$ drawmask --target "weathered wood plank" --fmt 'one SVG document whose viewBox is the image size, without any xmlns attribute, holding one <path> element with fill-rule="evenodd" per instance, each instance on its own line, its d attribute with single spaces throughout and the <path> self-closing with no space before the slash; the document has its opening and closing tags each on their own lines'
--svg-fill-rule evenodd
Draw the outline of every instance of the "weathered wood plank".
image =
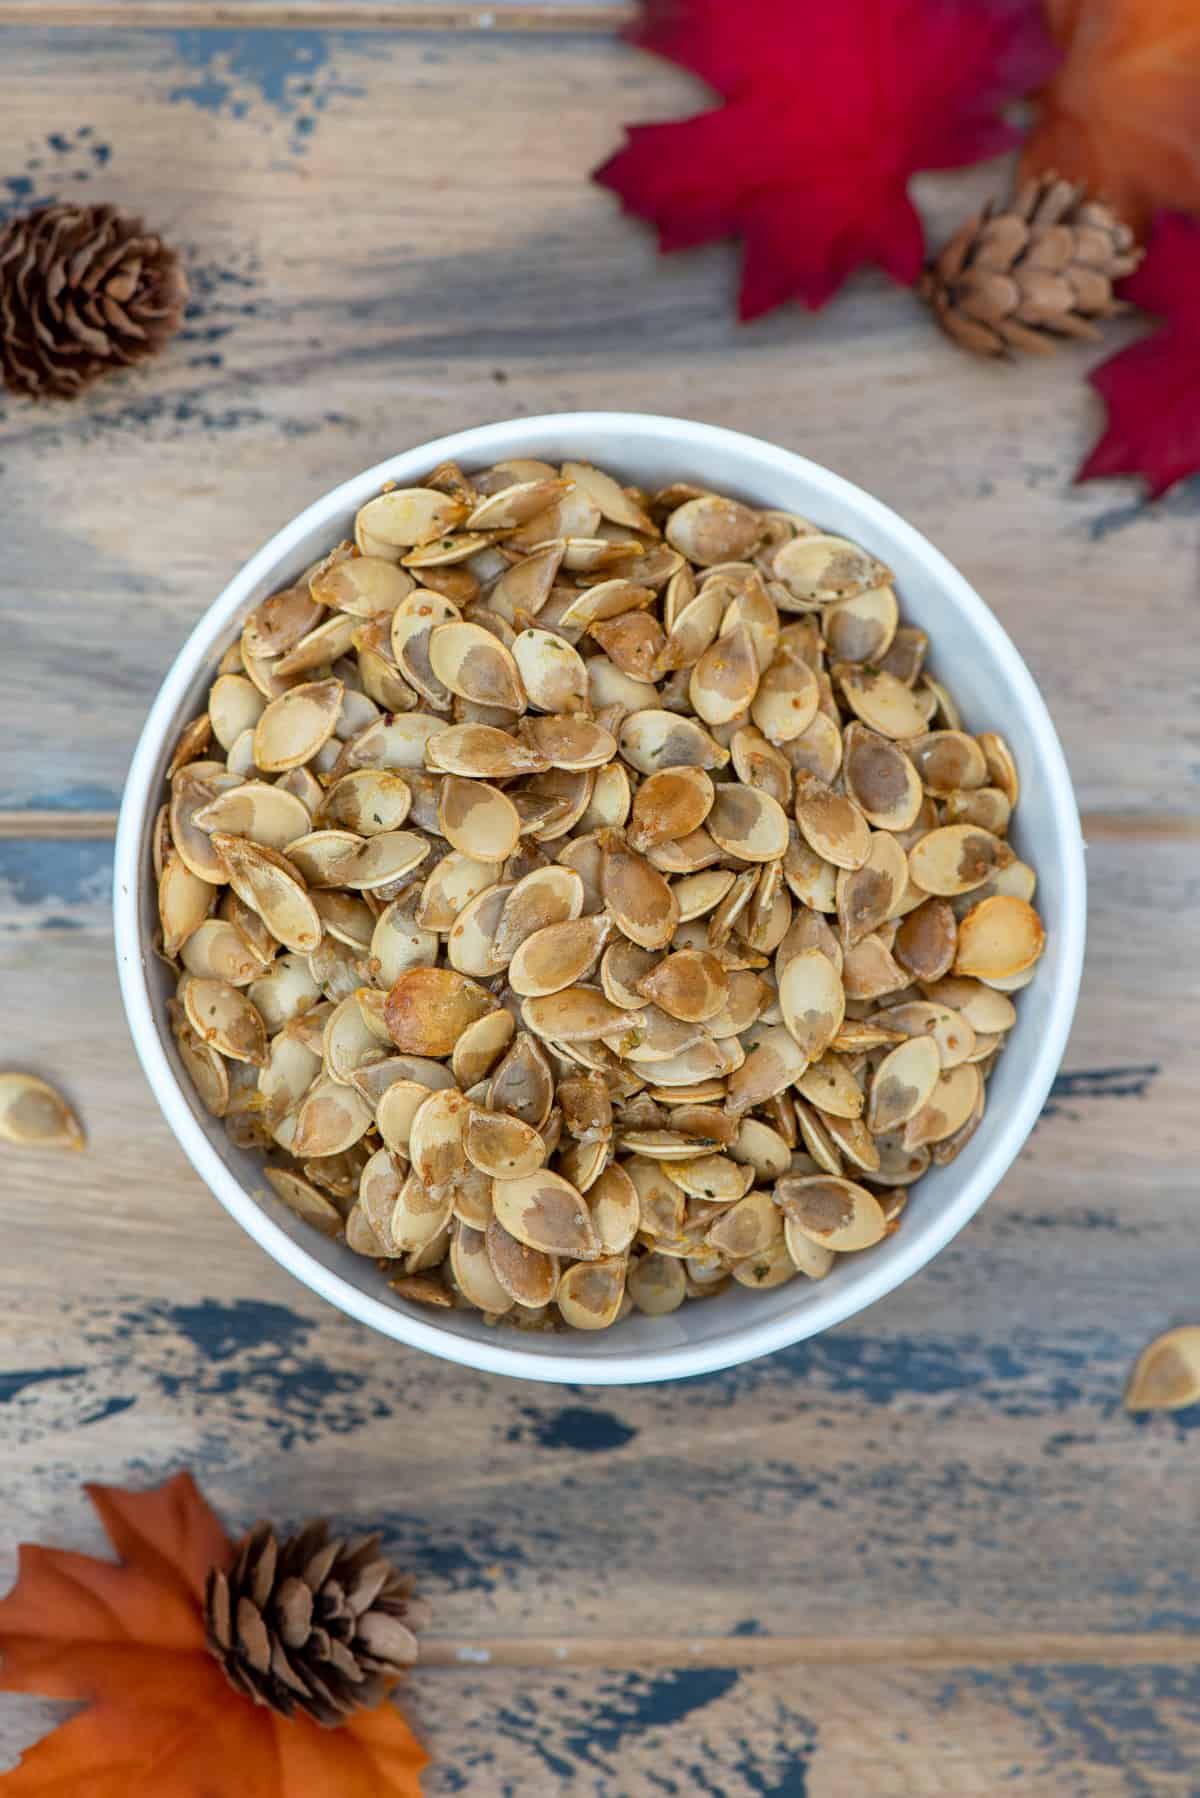
<svg viewBox="0 0 1200 1798">
<path fill-rule="evenodd" d="M 405 1711 L 436 1759 L 422 1781 L 430 1798 L 658 1798 L 664 1793 L 709 1798 L 848 1798 L 991 1798 L 1010 1789 L 1027 1798 L 1193 1798 L 1200 1741 L 1200 1680 L 1194 1670 L 1164 1665 L 1121 1670 L 1086 1662 L 1065 1667 L 961 1668 L 943 1673 L 901 1667 L 847 1674 L 840 1666 L 747 1671 L 731 1665 L 599 1672 L 571 1670 L 416 1672 L 402 1693 Z M 62 1714 L 62 1707 L 0 1704 L 0 1753 L 11 1757 Z"/>
<path fill-rule="evenodd" d="M 112 810 L 143 713 L 191 620 L 251 549 L 310 498 L 389 449 L 474 420 L 562 407 L 624 405 L 699 415 L 778 439 L 860 480 L 925 528 L 980 586 L 1025 652 L 1059 722 L 1087 809 L 1195 816 L 1191 747 L 1179 728 L 1200 668 L 1194 609 L 1196 484 L 1151 510 L 1124 484 L 1068 485 L 1099 417 L 1076 350 L 1035 368 L 980 366 L 940 339 L 914 297 L 867 276 L 815 319 L 791 308 L 749 329 L 732 322 L 735 255 L 720 248 L 665 260 L 587 174 L 619 141 L 622 121 L 694 110 L 701 92 L 688 78 L 604 35 L 381 34 L 316 31 L 36 32 L 6 32 L 8 67 L 21 72 L 0 125 L 1 192 L 12 206 L 66 192 L 137 205 L 183 245 L 196 296 L 185 335 L 162 362 L 63 411 L 5 403 L 0 454 L 9 553 L 24 581 L 7 595 L 0 699 L 10 736 L 0 779 L 0 806 Z M 994 169 L 921 186 L 935 237 L 1004 176 Z M 381 121 L 403 121 L 403 164 L 376 175 Z M 542 122 L 552 92 L 554 155 Z"/>
<path fill-rule="evenodd" d="M 841 1330 L 752 1366 L 685 1385 L 600 1393 L 495 1381 L 403 1351 L 324 1308 L 253 1248 L 187 1169 L 136 1068 L 119 1011 L 108 942 L 97 928 L 0 936 L 9 1057 L 60 1081 L 84 1117 L 92 1142 L 79 1159 L 3 1153 L 6 1248 L 0 1291 L 8 1332 L 0 1379 L 8 1517 L 43 1537 L 78 1531 L 78 1476 L 148 1479 L 190 1460 L 229 1519 L 327 1510 L 353 1524 L 380 1522 L 438 1600 L 439 1630 L 461 1643 L 492 1636 L 712 1637 L 750 1628 L 781 1636 L 1193 1631 L 1197 1599 L 1191 1471 L 1200 1412 L 1133 1420 L 1119 1406 L 1131 1360 L 1157 1330 L 1194 1315 L 1196 1045 L 1174 991 L 1191 940 L 1195 850 L 1094 848 L 1093 988 L 1086 989 L 1065 1075 L 1026 1152 L 979 1218 L 923 1275 Z"/>
<path fill-rule="evenodd" d="M 457 0 L 0 0 L 0 24 L 22 25 L 39 29 L 66 27 L 129 29 L 176 27 L 220 29 L 235 27 L 256 29 L 323 28 L 341 30 L 374 28 L 489 32 L 566 30 L 604 32 L 616 31 L 636 15 L 634 2 L 606 4 L 601 0 Z"/>
</svg>

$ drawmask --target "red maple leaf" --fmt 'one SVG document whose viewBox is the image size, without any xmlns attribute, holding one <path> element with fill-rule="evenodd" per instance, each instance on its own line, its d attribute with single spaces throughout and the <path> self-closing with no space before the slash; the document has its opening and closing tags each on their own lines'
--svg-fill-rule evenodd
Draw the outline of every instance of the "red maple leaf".
<svg viewBox="0 0 1200 1798">
<path fill-rule="evenodd" d="M 1200 220 L 1181 213 L 1159 213 L 1145 257 L 1138 269 L 1120 285 L 1121 296 L 1166 321 L 1152 334 L 1110 357 L 1088 376 L 1106 404 L 1107 428 L 1080 469 L 1077 480 L 1126 474 L 1144 474 L 1154 498 L 1200 468 Z"/>
<path fill-rule="evenodd" d="M 21 1545 L 18 1583 L 0 1605 L 0 1689 L 84 1701 L 88 1705 L 26 1751 L 18 1767 L 0 1777 L 6 1798 L 225 1798 L 420 1798 L 419 1771 L 428 1759 L 391 1703 L 359 1714 L 337 1730 L 324 1730 L 305 1716 L 287 1720 L 235 1693 L 205 1644 L 202 1610 L 205 1577 L 212 1565 L 228 1566 L 233 1551 L 224 1531 L 187 1473 L 140 1494 L 92 1485 L 86 1489 L 121 1560 L 117 1563 L 31 1545 Z"/>
<path fill-rule="evenodd" d="M 630 41 L 697 73 L 724 97 L 725 105 L 682 122 L 627 127 L 628 144 L 594 173 L 633 212 L 655 225 L 663 252 L 737 235 L 746 242 L 739 314 L 749 320 L 794 297 L 814 309 L 825 303 L 855 267 L 874 261 L 904 285 L 916 281 L 924 257 L 922 224 L 906 190 L 910 176 L 920 170 L 949 169 L 996 155 L 1017 143 L 1020 134 L 1002 117 L 1004 105 L 1047 79 L 1058 57 L 1033 0 L 647 0 L 641 20 L 627 32 Z"/>
</svg>

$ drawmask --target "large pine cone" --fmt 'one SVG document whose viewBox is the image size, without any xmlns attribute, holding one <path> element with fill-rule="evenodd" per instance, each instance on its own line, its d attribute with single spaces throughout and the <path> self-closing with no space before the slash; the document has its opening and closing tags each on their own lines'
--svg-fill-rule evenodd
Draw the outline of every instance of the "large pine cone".
<svg viewBox="0 0 1200 1798">
<path fill-rule="evenodd" d="M 0 373 L 10 390 L 37 398 L 73 398 L 105 374 L 154 355 L 181 324 L 188 293 L 187 281 L 173 251 L 138 218 L 111 206 L 52 205 L 10 220 L 0 235 Z"/>
<path fill-rule="evenodd" d="M 1026 185 L 1001 212 L 990 205 L 958 230 L 924 274 L 920 289 L 944 331 L 962 346 L 983 355 L 1000 356 L 1019 350 L 1048 354 L 1058 338 L 1098 338 L 1094 320 L 1107 318 L 1124 309 L 1113 293 L 1113 282 L 1133 272 L 1142 257 L 1131 232 L 1103 202 L 1087 199 L 1085 190 L 1050 173 Z"/>
<path fill-rule="evenodd" d="M 379 1536 L 330 1541 L 327 1524 L 318 1521 L 281 1545 L 269 1524 L 259 1523 L 243 1541 L 228 1575 L 215 1568 L 207 1579 L 205 1613 L 208 1645 L 237 1691 L 290 1717 L 299 1709 L 327 1728 L 343 1723 L 355 1710 L 377 1705 L 418 1652 L 411 1627 L 424 1622 L 424 1605 L 409 1598 L 410 1583 L 378 1554 Z"/>
</svg>

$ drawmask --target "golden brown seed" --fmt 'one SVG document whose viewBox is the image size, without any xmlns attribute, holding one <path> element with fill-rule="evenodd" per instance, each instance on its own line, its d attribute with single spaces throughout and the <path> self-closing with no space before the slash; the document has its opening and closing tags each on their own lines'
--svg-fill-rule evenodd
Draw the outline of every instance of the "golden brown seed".
<svg viewBox="0 0 1200 1798">
<path fill-rule="evenodd" d="M 400 974 L 387 996 L 385 1012 L 388 1031 L 395 1045 L 404 1052 L 437 1057 L 451 1054 L 462 1031 L 495 1007 L 495 1001 L 486 989 L 452 969 L 417 967 Z"/>
<path fill-rule="evenodd" d="M 1200 1326 L 1182 1326 L 1166 1332 L 1153 1341 L 1140 1355 L 1132 1373 L 1124 1398 L 1125 1409 L 1132 1411 L 1185 1408 L 1200 1401 Z"/>
<path fill-rule="evenodd" d="M 690 1022 L 698 1022 L 714 1018 L 726 1004 L 729 994 L 729 976 L 716 957 L 704 951 L 684 950 L 666 957 L 635 983 L 637 992 L 655 1003 L 674 1018 Z"/>
<path fill-rule="evenodd" d="M 20 1147 L 46 1147 L 81 1151 L 85 1145 L 84 1134 L 74 1113 L 57 1090 L 41 1079 L 24 1072 L 0 1073 L 0 1139 Z"/>
<path fill-rule="evenodd" d="M 955 969 L 956 974 L 987 979 L 1018 975 L 1035 963 L 1045 946 L 1045 931 L 1037 912 L 1023 899 L 997 894 L 981 901 L 970 909 L 959 925 Z"/>
<path fill-rule="evenodd" d="M 626 1260 L 624 1255 L 614 1255 L 586 1263 L 577 1263 L 564 1273 L 557 1286 L 556 1301 L 564 1322 L 576 1329 L 603 1329 L 612 1325 L 618 1318 L 625 1293 Z"/>
<path fill-rule="evenodd" d="M 1004 841 L 971 825 L 949 825 L 930 831 L 909 851 L 909 866 L 913 882 L 922 892 L 945 897 L 965 893 L 981 885 L 997 871 L 1009 865 L 1014 859 L 1013 851 Z"/>
<path fill-rule="evenodd" d="M 880 1241 L 886 1232 L 886 1222 L 878 1200 L 862 1186 L 840 1177 L 820 1175 L 796 1177 L 787 1176 L 775 1185 L 775 1200 L 800 1233 L 822 1246 L 839 1251 L 860 1250 Z"/>
<path fill-rule="evenodd" d="M 500 1286 L 516 1304 L 531 1309 L 547 1305 L 554 1299 L 559 1281 L 559 1263 L 557 1257 L 533 1248 L 513 1236 L 494 1216 L 486 1227 L 486 1251 L 492 1272 Z"/>
<path fill-rule="evenodd" d="M 928 899 L 906 916 L 898 927 L 892 951 L 899 965 L 919 980 L 929 982 L 940 980 L 952 967 L 956 950 L 958 925 L 953 910 L 944 900 Z"/>
<path fill-rule="evenodd" d="M 624 935 L 642 947 L 650 949 L 663 948 L 670 942 L 680 918 L 679 902 L 668 883 L 649 862 L 629 849 L 618 833 L 610 832 L 602 838 L 601 892 L 615 922 Z"/>
<path fill-rule="evenodd" d="M 762 525 L 758 513 L 736 501 L 708 494 L 687 501 L 671 513 L 664 528 L 668 543 L 694 563 L 708 566 L 743 557 L 753 550 L 761 535 Z"/>
<path fill-rule="evenodd" d="M 525 1177 L 495 1180 L 493 1196 L 496 1218 L 515 1239 L 548 1255 L 563 1255 L 573 1259 L 595 1259 L 599 1253 L 599 1243 L 588 1207 L 579 1190 L 557 1174 L 545 1169 Z"/>
<path fill-rule="evenodd" d="M 788 821 L 781 805 L 767 793 L 735 782 L 727 782 L 718 786 L 706 826 L 711 837 L 726 854 L 751 863 L 769 862 L 780 858 L 786 849 L 788 840 Z"/>
<path fill-rule="evenodd" d="M 509 983 L 515 993 L 532 998 L 558 993 L 587 977 L 611 934 L 612 923 L 603 913 L 550 925 L 535 932 L 521 943 L 509 963 Z"/>
<path fill-rule="evenodd" d="M 788 1031 L 809 1061 L 817 1060 L 826 1050 L 841 1027 L 845 1008 L 845 995 L 841 978 L 830 960 L 817 947 L 799 951 L 789 959 L 779 978 L 779 1002 Z"/>
<path fill-rule="evenodd" d="M 510 1115 L 472 1106 L 463 1138 L 466 1155 L 477 1168 L 494 1178 L 512 1179 L 534 1173 L 543 1165 L 546 1157 L 546 1146 L 540 1134 L 529 1125 Z"/>
<path fill-rule="evenodd" d="M 872 1080 L 867 1115 L 867 1127 L 876 1135 L 898 1130 L 927 1103 L 940 1076 L 942 1064 L 937 1044 L 929 1036 L 915 1036 L 890 1051 L 880 1064 Z"/>
<path fill-rule="evenodd" d="M 800 832 L 814 853 L 836 868 L 854 869 L 864 866 L 870 854 L 871 836 L 866 819 L 851 799 L 834 792 L 823 782 L 805 771 L 799 771 L 795 778 L 795 816 Z"/>
<path fill-rule="evenodd" d="M 682 767 L 661 770 L 642 782 L 633 798 L 628 843 L 633 850 L 643 852 L 656 844 L 685 837 L 703 824 L 713 804 L 714 786 L 709 774 L 700 768 Z"/>
</svg>

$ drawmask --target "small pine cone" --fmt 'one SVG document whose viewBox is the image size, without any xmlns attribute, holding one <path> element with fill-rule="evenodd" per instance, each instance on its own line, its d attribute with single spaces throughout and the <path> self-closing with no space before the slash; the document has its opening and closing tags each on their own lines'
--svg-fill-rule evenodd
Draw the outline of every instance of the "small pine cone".
<svg viewBox="0 0 1200 1798">
<path fill-rule="evenodd" d="M 281 1544 L 269 1524 L 258 1523 L 241 1544 L 230 1572 L 213 1569 L 206 1584 L 205 1617 L 208 1645 L 236 1691 L 289 1717 L 299 1709 L 327 1728 L 340 1725 L 356 1710 L 376 1706 L 418 1652 L 411 1626 L 425 1622 L 425 1605 L 410 1598 L 410 1583 L 378 1554 L 379 1536 L 331 1541 L 326 1523 L 318 1521 Z"/>
<path fill-rule="evenodd" d="M 0 374 L 11 391 L 37 398 L 73 398 L 104 375 L 154 355 L 181 324 L 188 294 L 187 281 L 174 253 L 157 235 L 145 231 L 141 219 L 111 206 L 73 206 L 60 203 L 11 219 L 0 233 Z"/>
<path fill-rule="evenodd" d="M 923 274 L 920 290 L 944 331 L 962 346 L 982 355 L 1003 356 L 1018 350 L 1048 354 L 1060 338 L 1097 338 L 1100 334 L 1092 320 L 1110 317 L 1125 309 L 1113 294 L 1113 283 L 1136 269 L 1142 254 L 1129 230 L 1103 201 L 1086 199 L 1086 190 L 1048 173 L 1022 187 L 1004 210 L 994 211 L 992 203 L 958 230 Z"/>
</svg>

